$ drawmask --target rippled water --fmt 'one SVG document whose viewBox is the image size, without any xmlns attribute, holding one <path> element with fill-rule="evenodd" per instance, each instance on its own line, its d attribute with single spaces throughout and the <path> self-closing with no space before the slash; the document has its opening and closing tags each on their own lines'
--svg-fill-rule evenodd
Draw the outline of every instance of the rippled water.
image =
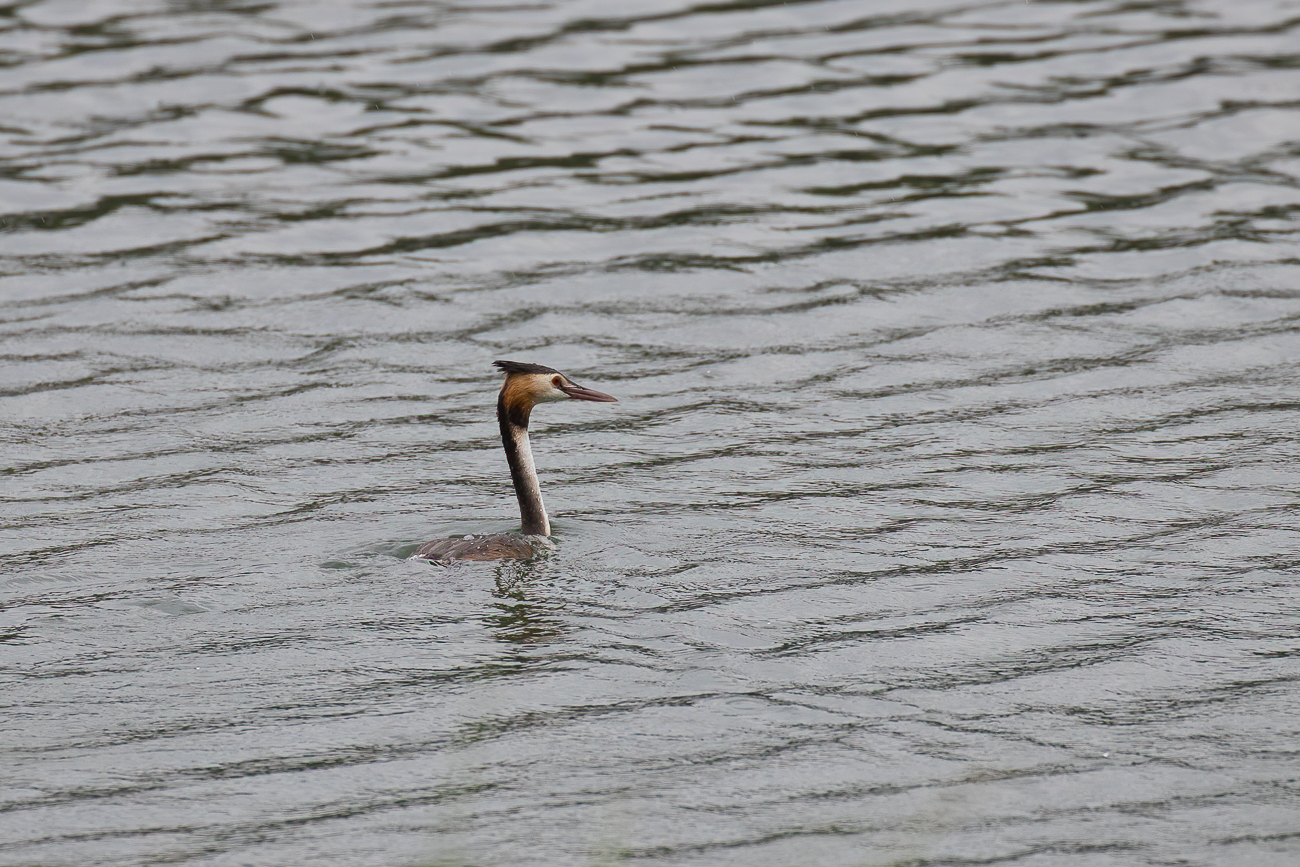
<svg viewBox="0 0 1300 867">
<path fill-rule="evenodd" d="M 1300 7 L 1288 2 L 688 2 L 669 0 L 510 3 L 52 0 L 7 5 L 0 19 L 2 417 L 0 863 L 16 865 L 605 865 L 1294 865 L 1300 858 L 1297 372 L 1300 349 Z M 621 403 L 545 405 L 534 416 L 534 444 L 559 548 L 536 564 L 435 566 L 401 559 L 428 538 L 518 527 L 492 414 L 497 357 L 551 364 Z"/>
</svg>

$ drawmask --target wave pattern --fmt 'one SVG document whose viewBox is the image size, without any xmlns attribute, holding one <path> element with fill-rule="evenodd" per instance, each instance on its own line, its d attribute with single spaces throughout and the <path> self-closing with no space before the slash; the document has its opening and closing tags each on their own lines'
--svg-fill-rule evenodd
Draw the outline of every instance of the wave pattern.
<svg viewBox="0 0 1300 867">
<path fill-rule="evenodd" d="M 0 15 L 0 439 L 0 643 L 4 647 L 0 861 L 11 864 L 765 864 L 1284 865 L 1300 855 L 1296 607 L 1300 320 L 1300 16 L 1285 2 L 590 1 L 508 4 L 421 2 L 35 2 Z M 537 564 L 436 569 L 400 557 L 440 534 L 511 528 L 513 507 L 492 421 L 493 358 L 541 361 L 622 399 L 614 406 L 543 406 L 534 440 L 560 547 Z"/>
</svg>

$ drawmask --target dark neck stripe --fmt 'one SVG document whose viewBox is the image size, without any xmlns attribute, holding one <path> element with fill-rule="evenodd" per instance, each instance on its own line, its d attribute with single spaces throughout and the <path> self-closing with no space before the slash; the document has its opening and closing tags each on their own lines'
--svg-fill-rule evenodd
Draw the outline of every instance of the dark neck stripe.
<svg viewBox="0 0 1300 867">
<path fill-rule="evenodd" d="M 528 409 L 508 408 L 502 394 L 498 401 L 498 417 L 501 436 L 520 510 L 523 533 L 533 535 L 549 535 L 549 524 L 533 464 L 527 429 L 530 414 Z"/>
</svg>

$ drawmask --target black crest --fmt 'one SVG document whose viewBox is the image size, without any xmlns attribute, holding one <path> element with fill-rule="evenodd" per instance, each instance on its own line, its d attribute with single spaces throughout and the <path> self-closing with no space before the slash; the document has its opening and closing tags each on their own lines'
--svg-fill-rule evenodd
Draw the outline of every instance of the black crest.
<svg viewBox="0 0 1300 867">
<path fill-rule="evenodd" d="M 492 363 L 498 368 L 506 374 L 518 373 L 519 374 L 556 374 L 560 372 L 552 368 L 536 364 L 499 360 Z"/>
</svg>

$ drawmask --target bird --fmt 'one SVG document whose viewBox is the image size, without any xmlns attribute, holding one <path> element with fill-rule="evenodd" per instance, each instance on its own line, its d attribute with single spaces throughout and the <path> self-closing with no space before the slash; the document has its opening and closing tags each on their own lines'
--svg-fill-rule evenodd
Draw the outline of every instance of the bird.
<svg viewBox="0 0 1300 867">
<path fill-rule="evenodd" d="M 529 439 L 528 426 L 531 412 L 536 404 L 570 399 L 597 402 L 617 402 L 613 396 L 578 385 L 560 371 L 538 364 L 498 360 L 493 365 L 506 375 L 497 399 L 497 415 L 503 445 L 520 510 L 523 532 L 474 536 L 468 535 L 436 540 L 421 545 L 408 558 L 441 562 L 454 561 L 530 560 L 541 549 L 555 547 L 549 541 L 551 526 L 542 498 Z"/>
</svg>

